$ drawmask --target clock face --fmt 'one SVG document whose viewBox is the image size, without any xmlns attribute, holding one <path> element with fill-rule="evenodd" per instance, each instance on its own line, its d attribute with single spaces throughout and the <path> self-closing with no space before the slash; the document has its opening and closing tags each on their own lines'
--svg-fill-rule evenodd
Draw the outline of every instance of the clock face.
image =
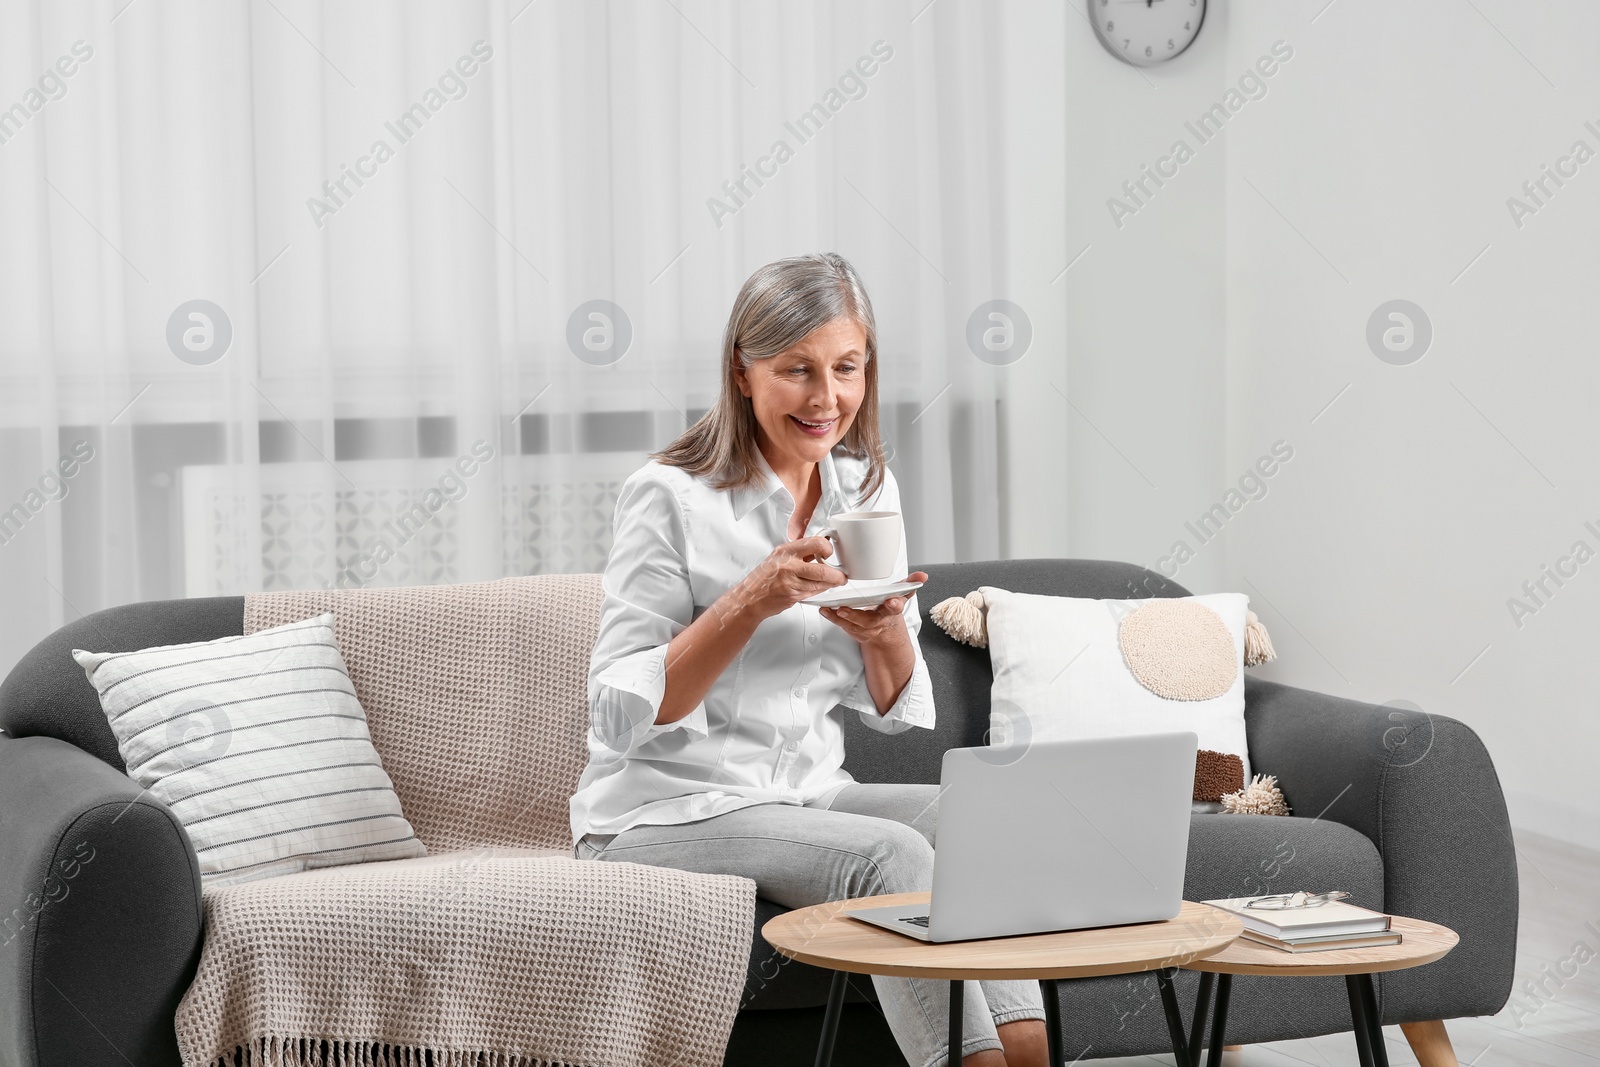
<svg viewBox="0 0 1600 1067">
<path fill-rule="evenodd" d="M 1173 58 L 1184 51 L 1198 34 L 1205 15 L 1206 0 L 1088 0 L 1089 15 L 1101 43 L 1113 54 L 1127 62 L 1139 66 L 1152 66 Z"/>
</svg>

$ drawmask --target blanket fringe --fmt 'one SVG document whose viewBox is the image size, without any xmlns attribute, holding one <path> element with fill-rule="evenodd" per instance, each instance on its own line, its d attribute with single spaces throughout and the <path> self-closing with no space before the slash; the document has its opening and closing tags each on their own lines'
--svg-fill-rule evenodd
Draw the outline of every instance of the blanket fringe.
<svg viewBox="0 0 1600 1067">
<path fill-rule="evenodd" d="M 349 1041 L 270 1035 L 236 1047 L 234 1051 L 209 1062 L 204 1067 L 589 1067 L 566 1060 L 555 1060 L 487 1050 L 450 1050 L 395 1045 L 382 1042 Z"/>
</svg>

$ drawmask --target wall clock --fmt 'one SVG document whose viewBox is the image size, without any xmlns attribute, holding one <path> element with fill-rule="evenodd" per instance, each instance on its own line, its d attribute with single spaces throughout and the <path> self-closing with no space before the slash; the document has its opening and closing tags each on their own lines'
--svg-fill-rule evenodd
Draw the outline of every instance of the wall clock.
<svg viewBox="0 0 1600 1067">
<path fill-rule="evenodd" d="M 1120 59 L 1137 66 L 1154 66 L 1181 54 L 1197 36 L 1205 16 L 1206 0 L 1088 0 L 1089 18 L 1103 46 Z"/>
</svg>

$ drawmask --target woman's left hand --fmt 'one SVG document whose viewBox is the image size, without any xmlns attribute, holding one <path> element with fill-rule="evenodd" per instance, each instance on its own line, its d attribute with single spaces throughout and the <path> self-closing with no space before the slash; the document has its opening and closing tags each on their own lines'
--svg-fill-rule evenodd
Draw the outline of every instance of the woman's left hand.
<svg viewBox="0 0 1600 1067">
<path fill-rule="evenodd" d="M 842 628 L 854 640 L 863 645 L 874 645 L 897 639 L 908 632 L 904 623 L 903 610 L 913 593 L 889 598 L 878 606 L 869 608 L 820 608 L 820 614 Z M 927 572 L 912 572 L 905 580 L 923 582 L 928 578 Z"/>
</svg>

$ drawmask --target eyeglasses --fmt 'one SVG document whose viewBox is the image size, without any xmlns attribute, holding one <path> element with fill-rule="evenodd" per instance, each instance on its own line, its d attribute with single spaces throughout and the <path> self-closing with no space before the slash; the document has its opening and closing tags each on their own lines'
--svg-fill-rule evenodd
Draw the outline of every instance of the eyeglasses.
<svg viewBox="0 0 1600 1067">
<path fill-rule="evenodd" d="M 1302 891 L 1289 894 L 1281 894 L 1257 898 L 1245 904 L 1246 909 L 1269 910 L 1284 910 L 1320 907 L 1328 903 L 1348 898 L 1351 894 L 1341 891 L 1332 891 L 1315 894 L 1308 894 Z"/>
</svg>

